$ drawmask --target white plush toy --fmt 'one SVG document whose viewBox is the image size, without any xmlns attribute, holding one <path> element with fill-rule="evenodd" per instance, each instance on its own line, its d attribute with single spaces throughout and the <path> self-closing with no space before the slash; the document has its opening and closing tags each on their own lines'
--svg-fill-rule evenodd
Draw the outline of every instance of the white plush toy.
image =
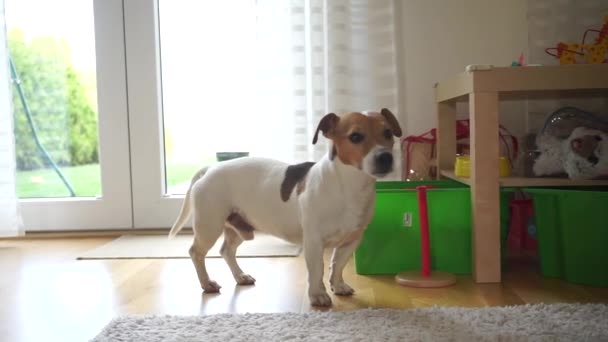
<svg viewBox="0 0 608 342">
<path fill-rule="evenodd" d="M 537 137 L 536 142 L 540 154 L 534 163 L 533 170 L 535 175 L 540 176 L 546 176 L 566 173 L 570 179 L 578 180 L 608 177 L 608 134 L 602 131 L 583 127 L 576 127 L 567 139 L 560 139 L 548 134 L 541 134 Z"/>
</svg>

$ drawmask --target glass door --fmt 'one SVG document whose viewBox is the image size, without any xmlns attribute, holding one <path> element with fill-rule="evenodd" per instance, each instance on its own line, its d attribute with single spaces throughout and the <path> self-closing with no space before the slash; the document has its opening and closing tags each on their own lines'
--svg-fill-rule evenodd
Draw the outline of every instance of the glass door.
<svg viewBox="0 0 608 342">
<path fill-rule="evenodd" d="M 12 83 L 18 167 L 17 178 L 26 230 L 110 229 L 115 228 L 167 228 L 173 224 L 192 176 L 199 169 L 225 159 L 248 155 L 274 158 L 292 163 L 318 159 L 326 153 L 326 141 L 312 146 L 310 140 L 316 124 L 329 106 L 329 92 L 335 92 L 344 103 L 355 97 L 358 90 L 331 88 L 325 60 L 329 52 L 323 34 L 325 18 L 318 4 L 265 0 L 236 0 L 214 1 L 180 0 L 5 0 L 9 46 L 14 72 Z M 340 75 L 342 68 L 338 67 L 334 76 L 346 84 Z"/>
<path fill-rule="evenodd" d="M 289 27 L 289 2 L 242 0 L 218 1 L 170 0 L 142 0 L 138 1 L 125 1 L 125 11 L 129 105 L 133 182 L 134 226 L 141 228 L 170 227 L 176 218 L 192 176 L 199 169 L 224 159 L 246 155 L 272 157 L 287 161 L 293 161 L 295 118 L 286 114 L 292 109 L 293 88 L 288 77 L 293 71 L 289 56 L 293 51 L 284 48 L 291 38 Z M 260 25 L 260 16 L 275 18 L 272 25 Z"/>
<path fill-rule="evenodd" d="M 5 13 L 12 80 L 11 84 L 16 146 L 17 189 L 26 231 L 48 230 L 132 228 L 131 186 L 130 181 L 128 125 L 122 0 L 5 0 Z"/>
</svg>

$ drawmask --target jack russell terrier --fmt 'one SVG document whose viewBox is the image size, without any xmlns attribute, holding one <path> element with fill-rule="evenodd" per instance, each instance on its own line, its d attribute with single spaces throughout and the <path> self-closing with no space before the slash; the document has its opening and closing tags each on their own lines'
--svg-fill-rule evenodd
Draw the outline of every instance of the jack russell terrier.
<svg viewBox="0 0 608 342">
<path fill-rule="evenodd" d="M 324 265 L 323 254 L 325 248 L 334 248 L 331 260 L 329 282 L 335 295 L 351 295 L 355 292 L 343 279 L 342 272 L 348 260 L 359 244 L 364 231 L 372 218 L 375 206 L 375 180 L 384 177 L 393 170 L 394 159 L 392 152 L 394 138 L 402 135 L 401 127 L 389 109 L 383 109 L 379 112 L 362 113 L 356 112 L 338 116 L 333 113 L 326 114 L 319 122 L 312 143 L 317 143 L 319 130 L 331 141 L 331 150 L 317 163 L 308 162 L 292 165 L 270 159 L 255 157 L 245 157 L 222 162 L 197 172 L 193 177 L 178 217 L 169 234 L 172 238 L 179 232 L 193 211 L 193 243 L 189 252 L 202 288 L 206 292 L 219 292 L 220 286 L 208 276 L 205 264 L 205 256 L 223 232 L 225 238 L 220 251 L 239 285 L 252 285 L 256 280 L 241 270 L 236 259 L 236 248 L 245 240 L 251 240 L 255 231 L 267 233 L 295 244 L 302 245 L 308 272 L 308 294 L 312 306 L 330 306 L 332 302 L 323 282 Z"/>
</svg>

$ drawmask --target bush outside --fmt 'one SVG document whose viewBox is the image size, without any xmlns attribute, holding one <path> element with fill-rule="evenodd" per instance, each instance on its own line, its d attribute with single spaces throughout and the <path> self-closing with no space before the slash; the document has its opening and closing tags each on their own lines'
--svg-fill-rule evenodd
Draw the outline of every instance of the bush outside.
<svg viewBox="0 0 608 342">
<path fill-rule="evenodd" d="M 96 94 L 88 94 L 83 78 L 71 64 L 69 48 L 65 42 L 51 37 L 36 38 L 29 42 L 25 41 L 23 33 L 17 29 L 9 31 L 9 51 L 19 75 L 22 88 L 41 142 L 58 165 L 80 165 L 98 163 L 98 148 L 97 113 L 93 98 Z M 21 102 L 16 87 L 12 86 L 16 149 L 16 161 L 18 170 L 32 170 L 47 167 L 44 159 L 36 146 Z"/>
</svg>

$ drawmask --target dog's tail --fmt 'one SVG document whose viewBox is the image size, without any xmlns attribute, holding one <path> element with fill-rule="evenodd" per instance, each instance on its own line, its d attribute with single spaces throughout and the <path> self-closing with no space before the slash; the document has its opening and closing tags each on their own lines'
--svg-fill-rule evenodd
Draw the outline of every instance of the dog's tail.
<svg viewBox="0 0 608 342">
<path fill-rule="evenodd" d="M 207 171 L 207 166 L 197 172 L 192 178 L 190 185 L 185 195 L 181 210 L 176 221 L 172 227 L 169 233 L 168 238 L 170 239 L 175 237 L 183 227 L 187 220 L 189 219 L 192 205 L 190 196 L 192 187 L 196 182 L 196 181 L 204 176 Z"/>
</svg>

